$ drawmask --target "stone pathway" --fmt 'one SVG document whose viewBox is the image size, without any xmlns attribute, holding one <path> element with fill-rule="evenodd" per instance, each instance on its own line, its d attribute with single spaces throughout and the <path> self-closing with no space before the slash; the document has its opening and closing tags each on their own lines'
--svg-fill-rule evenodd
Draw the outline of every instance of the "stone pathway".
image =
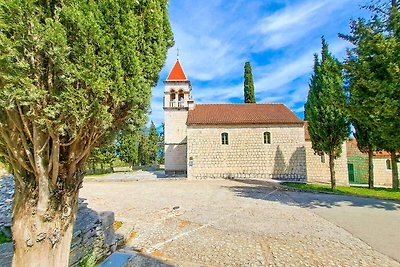
<svg viewBox="0 0 400 267">
<path fill-rule="evenodd" d="M 151 180 L 168 179 L 178 179 L 187 178 L 181 175 L 177 175 L 169 176 L 165 175 L 164 171 L 151 171 L 137 170 L 139 171 L 129 172 L 119 172 L 113 173 L 103 176 L 89 176 L 84 179 L 87 181 L 108 182 L 112 181 L 117 182 L 142 181 L 143 180 L 147 181 Z"/>
<path fill-rule="evenodd" d="M 225 180 L 206 180 L 201 181 L 179 180 L 142 180 L 135 182 L 102 182 L 86 181 L 80 195 L 87 198 L 92 209 L 111 210 L 115 212 L 116 220 L 121 221 L 122 225 L 118 232 L 126 237 L 127 241 L 124 250 L 136 251 L 162 262 L 176 266 L 400 266 L 398 262 L 372 248 L 357 237 L 318 215 L 295 201 L 285 192 L 276 190 L 270 183 L 253 183 Z"/>
</svg>

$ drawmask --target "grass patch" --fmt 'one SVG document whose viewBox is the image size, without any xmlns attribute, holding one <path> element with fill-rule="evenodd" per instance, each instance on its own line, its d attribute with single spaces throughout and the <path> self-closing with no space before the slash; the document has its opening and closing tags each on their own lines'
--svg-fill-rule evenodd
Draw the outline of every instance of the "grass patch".
<svg viewBox="0 0 400 267">
<path fill-rule="evenodd" d="M 0 232 L 0 244 L 7 243 L 7 242 L 11 242 L 12 240 L 12 239 L 4 235 L 4 233 Z"/>
<path fill-rule="evenodd" d="M 294 188 L 297 188 L 311 190 L 328 192 L 332 192 L 349 195 L 367 196 L 371 197 L 391 199 L 396 200 L 400 200 L 400 189 L 395 190 L 386 188 L 374 188 L 372 189 L 361 187 L 336 186 L 336 190 L 332 191 L 330 185 L 316 184 L 311 184 L 289 183 L 282 183 L 282 185 Z"/>
</svg>

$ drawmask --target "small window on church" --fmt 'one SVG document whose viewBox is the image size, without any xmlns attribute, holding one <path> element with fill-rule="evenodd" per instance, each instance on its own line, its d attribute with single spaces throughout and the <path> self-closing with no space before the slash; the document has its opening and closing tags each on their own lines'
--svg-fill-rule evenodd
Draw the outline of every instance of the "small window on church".
<svg viewBox="0 0 400 267">
<path fill-rule="evenodd" d="M 221 136 L 222 140 L 222 144 L 224 145 L 228 145 L 228 133 L 222 133 Z"/>
<path fill-rule="evenodd" d="M 264 144 L 271 144 L 271 136 L 270 132 L 264 132 Z"/>
<path fill-rule="evenodd" d="M 323 153 L 320 155 L 321 159 L 321 163 L 325 163 L 325 154 Z"/>
<path fill-rule="evenodd" d="M 391 160 L 387 159 L 386 162 L 386 166 L 387 170 L 391 170 L 392 169 L 391 166 Z"/>
</svg>

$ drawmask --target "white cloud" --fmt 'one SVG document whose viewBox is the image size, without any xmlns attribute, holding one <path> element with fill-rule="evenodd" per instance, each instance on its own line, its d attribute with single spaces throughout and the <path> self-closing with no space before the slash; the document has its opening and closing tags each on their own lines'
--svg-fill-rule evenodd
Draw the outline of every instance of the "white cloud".
<svg viewBox="0 0 400 267">
<path fill-rule="evenodd" d="M 192 83 L 194 100 L 198 103 L 227 103 L 233 98 L 243 98 L 243 67 L 245 61 L 252 61 L 257 100 L 264 103 L 282 102 L 297 112 L 301 112 L 308 93 L 308 85 L 313 63 L 313 54 L 320 52 L 321 36 L 325 35 L 330 45 L 331 52 L 341 60 L 345 54 L 345 49 L 349 44 L 337 38 L 337 32 L 348 32 L 348 19 L 362 13 L 357 5 L 367 0 L 277 0 L 267 1 L 251 0 L 211 1 L 175 0 L 170 2 L 170 18 L 176 46 L 169 50 L 166 64 L 159 78 L 164 81 L 176 61 L 176 47 L 180 48 L 180 59 L 185 72 Z M 162 123 L 164 115 L 162 105 L 164 87 L 161 81 L 153 90 L 151 119 L 158 125 Z"/>
<path fill-rule="evenodd" d="M 263 36 L 260 41 L 260 45 L 258 49 L 262 50 L 269 49 L 278 49 L 292 44 L 304 37 L 309 38 L 310 33 L 323 26 L 333 17 L 339 8 L 343 8 L 344 4 L 350 0 L 326 0 L 324 1 L 305 1 L 291 4 L 260 20 L 255 29 L 255 34 L 262 34 Z"/>
</svg>

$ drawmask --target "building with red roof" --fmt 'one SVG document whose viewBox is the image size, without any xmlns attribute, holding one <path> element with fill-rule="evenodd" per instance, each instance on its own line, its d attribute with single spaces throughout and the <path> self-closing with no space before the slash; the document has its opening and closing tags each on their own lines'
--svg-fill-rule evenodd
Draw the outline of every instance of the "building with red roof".
<svg viewBox="0 0 400 267">
<path fill-rule="evenodd" d="M 320 162 L 322 157 L 313 153 L 311 146 L 307 144 L 304 122 L 286 106 L 280 103 L 266 104 L 195 104 L 191 96 L 192 86 L 183 69 L 178 58 L 164 83 L 164 103 L 165 119 L 164 123 L 165 155 L 165 170 L 167 174 L 186 174 L 188 178 L 198 179 L 211 178 L 254 178 L 305 181 L 309 178 L 317 180 L 321 173 L 329 173 L 329 164 Z M 343 172 L 338 172 L 338 184 L 348 184 L 347 171 L 346 165 Z M 315 168 L 323 168 L 324 172 Z"/>
</svg>

